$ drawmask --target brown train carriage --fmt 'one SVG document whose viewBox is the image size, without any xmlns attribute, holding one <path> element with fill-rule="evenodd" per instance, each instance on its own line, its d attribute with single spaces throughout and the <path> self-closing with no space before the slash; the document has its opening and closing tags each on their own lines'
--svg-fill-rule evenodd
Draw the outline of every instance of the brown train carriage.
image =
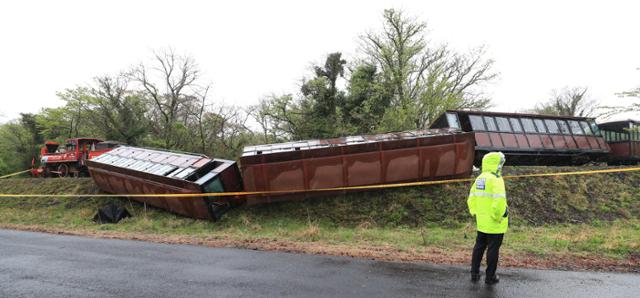
<svg viewBox="0 0 640 298">
<path fill-rule="evenodd" d="M 609 164 L 615 165 L 628 164 L 637 164 L 640 160 L 640 122 L 633 120 L 624 120 L 622 121 L 615 121 L 598 124 L 598 126 L 603 134 L 606 141 L 611 150 L 607 160 Z"/>
<path fill-rule="evenodd" d="M 473 134 L 447 129 L 426 130 L 348 137 L 320 140 L 312 140 L 246 147 L 240 161 L 245 191 L 286 191 L 301 190 L 310 191 L 320 189 L 370 185 L 411 181 L 443 179 L 454 177 L 465 177 L 471 174 L 474 159 Z M 285 200 L 308 196 L 313 193 L 290 195 L 273 195 L 251 196 L 247 198 L 247 204 L 267 203 L 276 200 Z"/>
<path fill-rule="evenodd" d="M 100 189 L 106 192 L 116 194 L 186 194 L 242 191 L 242 183 L 236 163 L 228 160 L 214 159 L 201 155 L 150 149 L 127 146 L 121 146 L 86 162 L 92 178 Z M 216 220 L 231 207 L 243 203 L 242 198 L 230 197 L 133 197 L 134 200 L 182 215 L 194 218 Z"/>
<path fill-rule="evenodd" d="M 432 124 L 430 128 L 452 128 L 474 133 L 476 156 L 475 164 L 479 165 L 481 157 L 486 153 L 492 151 L 502 151 L 507 157 L 507 164 L 514 165 L 579 165 L 594 161 L 605 161 L 609 152 L 609 148 L 593 118 L 543 115 L 518 113 L 508 113 L 473 111 L 451 110 L 443 114 Z"/>
</svg>

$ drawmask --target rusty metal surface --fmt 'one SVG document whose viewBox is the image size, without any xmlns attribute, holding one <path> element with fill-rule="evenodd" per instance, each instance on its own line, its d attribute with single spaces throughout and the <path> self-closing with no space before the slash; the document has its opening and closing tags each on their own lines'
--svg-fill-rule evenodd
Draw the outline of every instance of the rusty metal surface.
<svg viewBox="0 0 640 298">
<path fill-rule="evenodd" d="M 620 141 L 616 142 L 609 142 L 608 144 L 611 149 L 609 157 L 609 162 L 620 164 L 635 164 L 640 162 L 640 141 Z"/>
<path fill-rule="evenodd" d="M 121 194 L 158 194 L 173 193 L 177 194 L 188 193 L 214 192 L 209 187 L 218 180 L 221 187 L 214 191 L 242 191 L 242 185 L 236 163 L 232 161 L 217 159 L 211 159 L 207 156 L 126 146 L 122 146 L 88 161 L 87 163 L 91 176 L 100 189 L 108 193 Z M 211 206 L 219 203 L 242 204 L 239 198 L 175 197 L 168 198 L 160 197 L 131 197 L 135 200 L 185 216 L 202 219 L 216 219 Z"/>
<path fill-rule="evenodd" d="M 447 129 L 443 130 L 431 130 L 349 137 L 325 140 L 316 140 L 247 147 L 243 156 L 240 160 L 245 191 L 256 191 L 311 190 L 315 189 L 379 184 L 467 176 L 471 172 L 474 158 L 473 141 L 473 134 Z M 265 203 L 275 198 L 253 196 L 247 199 L 247 204 Z M 287 199 L 286 195 L 276 199 Z"/>
</svg>

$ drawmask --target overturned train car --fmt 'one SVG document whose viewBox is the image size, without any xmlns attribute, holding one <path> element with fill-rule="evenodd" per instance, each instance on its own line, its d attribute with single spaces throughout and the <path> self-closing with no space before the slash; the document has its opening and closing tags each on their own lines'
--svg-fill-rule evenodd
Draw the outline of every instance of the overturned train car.
<svg viewBox="0 0 640 298">
<path fill-rule="evenodd" d="M 203 155 L 190 154 L 125 146 L 121 146 L 86 162 L 93 179 L 100 189 L 108 193 L 121 194 L 189 194 L 200 193 L 233 192 L 242 190 L 242 183 L 236 163 L 232 161 L 219 159 L 212 159 Z M 232 197 L 139 197 L 131 196 L 134 200 L 192 218 L 216 220 L 231 207 L 243 203 L 242 198 Z"/>
<path fill-rule="evenodd" d="M 358 136 L 321 140 L 312 140 L 246 147 L 240 161 L 245 191 L 270 191 L 283 192 L 297 190 L 307 190 L 304 194 L 269 195 L 251 196 L 247 197 L 247 204 L 255 204 L 304 197 L 314 194 L 313 190 L 425 180 L 433 180 L 467 176 L 471 174 L 474 157 L 474 143 L 473 134 L 451 129 L 435 129 L 428 130 Z"/>
<path fill-rule="evenodd" d="M 135 200 L 185 216 L 202 219 L 216 220 L 231 207 L 244 204 L 256 204 L 307 197 L 314 190 L 340 187 L 359 186 L 410 181 L 443 179 L 470 175 L 474 159 L 473 134 L 447 129 L 437 129 L 320 140 L 314 140 L 246 147 L 241 159 L 243 179 L 235 162 L 226 160 L 212 159 L 206 156 L 126 146 L 119 147 L 87 162 L 90 173 L 96 184 L 105 192 L 117 194 L 184 194 L 247 191 L 298 191 L 294 193 L 286 193 L 237 197 L 179 197 L 131 197 Z"/>
</svg>

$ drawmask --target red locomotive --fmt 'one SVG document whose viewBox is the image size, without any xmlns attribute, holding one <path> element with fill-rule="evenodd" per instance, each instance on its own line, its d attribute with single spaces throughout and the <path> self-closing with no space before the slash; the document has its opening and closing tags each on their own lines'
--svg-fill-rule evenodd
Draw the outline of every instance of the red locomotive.
<svg viewBox="0 0 640 298">
<path fill-rule="evenodd" d="M 99 139 L 91 138 L 71 138 L 66 140 L 65 146 L 61 148 L 60 143 L 50 141 L 45 143 L 45 146 L 41 148 L 40 155 L 40 166 L 31 170 L 32 177 L 49 177 L 88 176 L 89 173 L 84 161 L 100 155 L 111 150 L 120 144 L 116 142 L 105 142 Z"/>
</svg>

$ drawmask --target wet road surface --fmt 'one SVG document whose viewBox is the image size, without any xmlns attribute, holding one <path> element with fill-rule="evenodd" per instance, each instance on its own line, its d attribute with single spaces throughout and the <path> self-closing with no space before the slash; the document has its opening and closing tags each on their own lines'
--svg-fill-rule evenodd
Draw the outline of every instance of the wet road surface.
<svg viewBox="0 0 640 298">
<path fill-rule="evenodd" d="M 169 245 L 132 241 L 97 239 L 5 230 L 0 230 L 0 297 L 240 297 L 280 297 L 285 296 L 310 297 L 546 297 L 638 297 L 640 290 L 640 275 L 629 274 L 549 271 L 512 269 L 499 269 L 501 282 L 493 287 L 468 282 L 467 267 L 393 263 L 346 258 L 245 250 L 228 248 L 213 248 L 185 245 Z"/>
</svg>

